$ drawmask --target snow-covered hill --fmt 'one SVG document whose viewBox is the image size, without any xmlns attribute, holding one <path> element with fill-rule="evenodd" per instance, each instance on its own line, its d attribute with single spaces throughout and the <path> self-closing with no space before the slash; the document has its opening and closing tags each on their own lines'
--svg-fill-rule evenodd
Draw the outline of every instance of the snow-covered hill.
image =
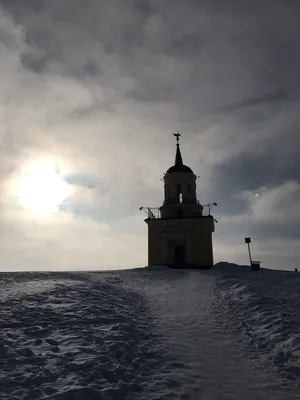
<svg viewBox="0 0 300 400">
<path fill-rule="evenodd" d="M 250 272 L 248 268 L 221 263 L 209 271 L 195 271 L 173 270 L 162 267 L 108 272 L 46 273 L 0 273 L 0 316 L 0 399 L 47 399 L 51 400 L 92 399 L 223 399 L 300 399 L 300 274 L 293 272 L 270 271 Z"/>
<path fill-rule="evenodd" d="M 236 333 L 246 346 L 249 356 L 255 361 L 271 366 L 278 374 L 282 383 L 289 387 L 298 387 L 300 382 L 300 274 L 293 272 L 279 271 L 263 269 L 258 273 L 250 273 L 248 268 L 234 267 L 231 273 L 223 273 L 217 278 L 215 287 L 216 301 L 216 311 L 224 321 L 227 328 Z M 222 272 L 222 264 L 220 267 Z"/>
</svg>

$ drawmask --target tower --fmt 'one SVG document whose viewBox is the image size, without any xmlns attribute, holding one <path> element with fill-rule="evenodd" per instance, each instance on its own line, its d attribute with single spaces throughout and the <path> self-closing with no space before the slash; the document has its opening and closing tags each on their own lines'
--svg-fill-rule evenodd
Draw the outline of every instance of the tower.
<svg viewBox="0 0 300 400">
<path fill-rule="evenodd" d="M 176 133 L 176 152 L 174 165 L 169 168 L 164 175 L 164 198 L 163 205 L 158 208 L 150 208 L 140 207 L 149 215 L 145 220 L 148 226 L 148 266 L 165 265 L 175 267 L 210 268 L 213 264 L 213 257 L 212 234 L 214 231 L 214 219 L 210 212 L 215 203 L 208 204 L 204 206 L 197 200 L 196 187 L 196 183 L 197 177 L 189 167 L 183 164 L 180 148 L 179 140 L 180 134 Z"/>
</svg>

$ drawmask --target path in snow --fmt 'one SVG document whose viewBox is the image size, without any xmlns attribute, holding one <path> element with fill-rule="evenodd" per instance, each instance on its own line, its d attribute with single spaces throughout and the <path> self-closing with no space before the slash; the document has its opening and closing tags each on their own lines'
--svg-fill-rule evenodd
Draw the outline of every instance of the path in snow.
<svg viewBox="0 0 300 400">
<path fill-rule="evenodd" d="M 216 284 L 222 275 L 225 280 L 227 275 L 219 274 L 214 271 L 178 271 L 161 269 L 157 271 L 142 271 L 123 274 L 123 279 L 130 288 L 134 286 L 148 298 L 160 333 L 167 340 L 169 352 L 176 356 L 182 368 L 176 372 L 173 379 L 177 382 L 178 387 L 173 392 L 169 392 L 170 398 L 215 399 L 293 399 L 299 399 L 299 386 L 289 382 L 287 386 L 281 382 L 275 372 L 268 368 L 267 364 L 253 361 L 249 355 L 249 348 L 245 348 L 240 336 L 232 328 L 228 329 L 227 320 L 231 311 L 228 305 L 222 304 L 221 288 Z M 238 282 L 240 277 L 236 274 L 235 278 Z M 242 318 L 247 321 L 247 314 Z M 244 306 L 245 315 L 248 312 Z M 298 333 L 300 327 L 298 320 Z M 239 305 L 235 304 L 237 310 Z"/>
</svg>

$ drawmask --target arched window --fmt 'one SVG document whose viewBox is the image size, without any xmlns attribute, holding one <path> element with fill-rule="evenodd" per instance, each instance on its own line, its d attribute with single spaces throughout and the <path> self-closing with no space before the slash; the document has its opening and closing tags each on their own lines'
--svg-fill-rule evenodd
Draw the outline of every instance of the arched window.
<svg viewBox="0 0 300 400">
<path fill-rule="evenodd" d="M 182 193 L 181 186 L 179 183 L 177 186 L 177 194 L 176 198 L 177 196 L 177 201 L 180 202 L 180 196 Z"/>
</svg>

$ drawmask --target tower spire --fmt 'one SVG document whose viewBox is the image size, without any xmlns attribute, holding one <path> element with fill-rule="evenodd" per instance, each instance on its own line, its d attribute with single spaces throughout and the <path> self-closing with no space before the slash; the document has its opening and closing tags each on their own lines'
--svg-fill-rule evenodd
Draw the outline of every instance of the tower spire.
<svg viewBox="0 0 300 400">
<path fill-rule="evenodd" d="M 182 157 L 181 155 L 179 142 L 179 138 L 181 135 L 177 130 L 177 133 L 173 133 L 173 134 L 176 138 L 176 145 L 177 149 L 176 150 L 175 163 L 174 165 L 178 167 L 184 166 L 183 165 Z"/>
</svg>

